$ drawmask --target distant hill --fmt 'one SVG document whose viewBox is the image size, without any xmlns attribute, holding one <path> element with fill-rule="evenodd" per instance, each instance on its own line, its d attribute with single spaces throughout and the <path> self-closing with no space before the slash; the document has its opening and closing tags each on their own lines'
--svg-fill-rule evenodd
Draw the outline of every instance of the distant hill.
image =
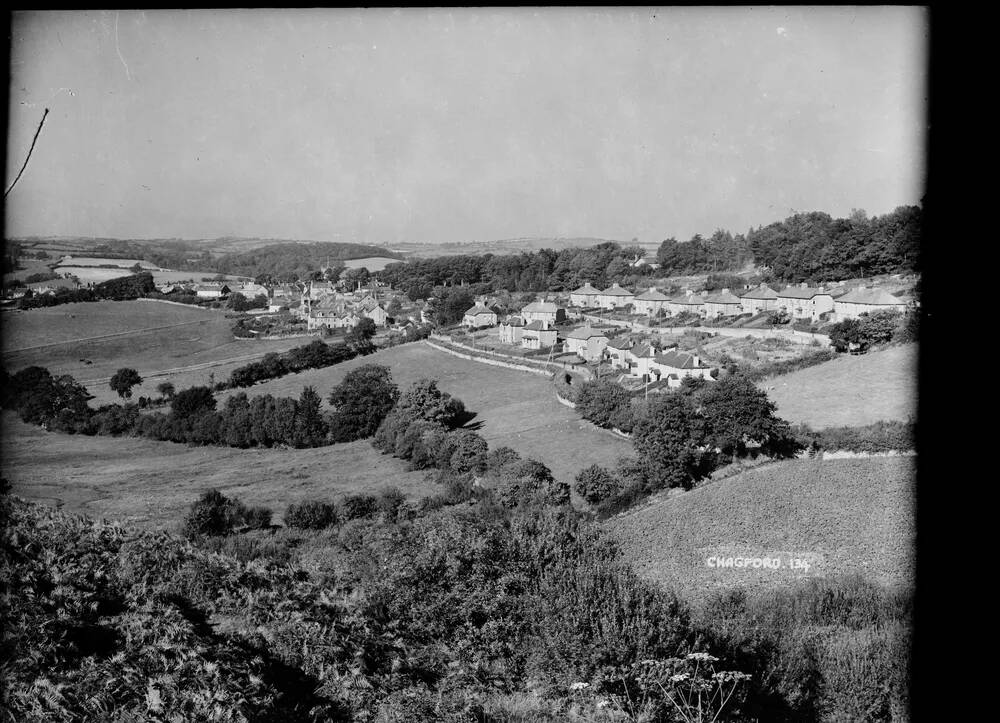
<svg viewBox="0 0 1000 723">
<path fill-rule="evenodd" d="M 586 248 L 610 242 L 626 245 L 632 245 L 627 241 L 589 237 L 521 237 L 517 238 L 483 241 L 471 241 L 440 243 L 393 243 L 393 250 L 407 256 L 432 257 L 451 255 L 483 254 L 490 253 L 495 255 L 516 254 L 524 252 L 535 252 L 541 249 L 563 250 L 570 248 Z M 656 245 L 642 244 L 634 244 L 655 249 Z"/>
<path fill-rule="evenodd" d="M 292 241 L 264 245 L 250 250 L 224 254 L 212 260 L 212 270 L 222 273 L 252 276 L 267 274 L 277 276 L 292 274 L 303 276 L 327 266 L 351 260 L 375 257 L 379 258 L 404 260 L 403 255 L 378 246 L 339 242 L 310 242 Z"/>
<path fill-rule="evenodd" d="M 915 527 L 914 508 L 915 457 L 883 457 L 828 460 L 795 460 L 771 464 L 676 495 L 663 495 L 606 523 L 639 573 L 648 578 L 694 596 L 736 585 L 756 586 L 781 585 L 806 575 L 834 575 L 858 573 L 871 580 L 890 585 L 911 584 Z M 779 569 L 725 567 L 709 566 L 709 557 L 781 558 L 783 564 Z M 808 561 L 810 570 L 792 569 L 783 562 L 793 557 Z"/>
</svg>

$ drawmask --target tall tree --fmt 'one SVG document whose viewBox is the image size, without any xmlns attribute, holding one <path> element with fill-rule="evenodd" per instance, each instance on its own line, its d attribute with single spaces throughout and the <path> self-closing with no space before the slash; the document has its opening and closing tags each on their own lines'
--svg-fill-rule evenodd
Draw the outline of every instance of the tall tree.
<svg viewBox="0 0 1000 723">
<path fill-rule="evenodd" d="M 328 400 L 335 410 L 330 422 L 331 434 L 335 441 L 349 441 L 366 438 L 374 434 L 383 420 L 399 399 L 399 390 L 393 381 L 390 369 L 384 365 L 366 364 L 348 373 L 340 384 L 331 390 Z"/>
<path fill-rule="evenodd" d="M 136 370 L 131 368 L 119 368 L 111 378 L 109 384 L 110 388 L 118 394 L 120 398 L 131 398 L 133 387 L 141 384 L 143 380 Z"/>
</svg>

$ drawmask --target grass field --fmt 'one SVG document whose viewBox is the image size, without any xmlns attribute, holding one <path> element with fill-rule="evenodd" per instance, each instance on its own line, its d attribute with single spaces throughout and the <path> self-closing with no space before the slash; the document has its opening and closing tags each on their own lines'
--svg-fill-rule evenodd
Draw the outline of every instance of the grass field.
<svg viewBox="0 0 1000 723">
<path fill-rule="evenodd" d="M 805 575 L 858 574 L 890 586 L 912 584 L 914 534 L 914 457 L 885 457 L 845 460 L 795 460 L 768 465 L 673 496 L 661 496 L 606 523 L 619 541 L 625 555 L 643 576 L 696 597 L 733 585 L 758 586 L 790 581 Z M 810 562 L 810 570 L 776 569 L 714 569 L 705 563 L 713 555 L 776 556 L 783 560 L 793 557 Z"/>
<path fill-rule="evenodd" d="M 362 268 L 367 268 L 369 272 L 382 271 L 388 265 L 394 263 L 400 263 L 402 260 L 386 257 L 365 257 L 367 258 L 344 260 L 344 266 L 349 269 Z"/>
<path fill-rule="evenodd" d="M 180 521 L 191 503 L 205 490 L 214 487 L 249 504 L 268 506 L 279 519 L 287 504 L 307 498 L 334 498 L 353 492 L 374 492 L 395 485 L 413 499 L 435 492 L 437 486 L 425 480 L 425 472 L 407 472 L 403 461 L 379 454 L 367 441 L 303 450 L 264 449 L 249 450 L 215 447 L 189 447 L 182 444 L 127 438 L 91 437 L 48 432 L 21 422 L 12 412 L 3 412 L 2 475 L 13 484 L 13 494 L 95 517 L 122 520 L 148 528 L 172 526 Z"/>
<path fill-rule="evenodd" d="M 305 384 L 312 385 L 325 400 L 330 391 L 351 370 L 369 362 L 389 366 L 396 383 L 402 390 L 421 377 L 437 378 L 439 388 L 461 399 L 469 410 L 478 413 L 472 424 L 482 423 L 477 430 L 489 443 L 491 448 L 510 446 L 525 457 L 534 457 L 548 466 L 558 478 L 571 483 L 581 468 L 594 464 L 612 465 L 618 456 L 632 453 L 631 443 L 598 429 L 556 401 L 551 381 L 542 376 L 505 369 L 454 357 L 421 343 L 410 343 L 323 369 L 310 370 L 257 385 L 245 391 L 250 395 L 268 393 L 278 396 L 298 396 Z M 217 395 L 221 402 L 229 392 Z"/>
<path fill-rule="evenodd" d="M 777 405 L 779 416 L 793 423 L 804 422 L 816 428 L 845 425 L 860 426 L 883 420 L 905 420 L 910 416 L 916 416 L 916 376 L 917 344 L 908 344 L 862 355 L 844 355 L 830 362 L 766 380 L 760 385 Z"/>
<path fill-rule="evenodd" d="M 308 342 L 308 338 L 275 340 L 241 341 L 232 337 L 230 320 L 221 312 L 150 301 L 116 302 L 107 301 L 70 304 L 24 311 L 3 311 L 4 367 L 13 372 L 30 365 L 42 365 L 55 374 L 69 374 L 83 382 L 107 379 L 120 367 L 132 367 L 149 380 L 133 390 L 134 396 L 157 396 L 156 385 L 169 380 L 178 388 L 207 383 L 212 373 L 218 381 L 227 378 L 232 369 L 270 351 L 283 351 Z M 97 404 L 118 400 L 104 380 L 87 384 Z M 201 368 L 152 377 L 153 373 L 204 364 Z M 106 336 L 120 332 L 131 332 L 121 336 Z M 146 332 L 153 327 L 169 327 Z"/>
</svg>

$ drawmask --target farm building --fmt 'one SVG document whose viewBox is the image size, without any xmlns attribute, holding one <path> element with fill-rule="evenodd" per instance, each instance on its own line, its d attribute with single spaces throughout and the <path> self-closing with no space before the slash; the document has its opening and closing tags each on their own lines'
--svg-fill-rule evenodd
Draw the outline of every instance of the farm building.
<svg viewBox="0 0 1000 723">
<path fill-rule="evenodd" d="M 886 291 L 878 289 L 868 289 L 861 287 L 848 292 L 834 300 L 834 310 L 837 321 L 859 317 L 861 314 L 888 310 L 905 311 L 907 305 L 904 301 Z"/>
<path fill-rule="evenodd" d="M 750 290 L 740 298 L 743 313 L 757 314 L 766 311 L 770 311 L 776 309 L 777 299 L 777 292 L 770 288 L 767 284 L 762 282 L 760 285 Z"/>
<path fill-rule="evenodd" d="M 593 307 L 598 306 L 601 292 L 588 282 L 581 287 L 570 293 L 570 305 L 581 307 Z"/>
<path fill-rule="evenodd" d="M 608 339 L 603 333 L 588 326 L 575 328 L 566 335 L 564 345 L 564 353 L 574 353 L 582 359 L 589 362 L 598 361 L 602 358 L 604 349 L 608 343 Z"/>
<path fill-rule="evenodd" d="M 499 324 L 499 342 L 509 344 L 519 344 L 521 340 L 525 325 L 524 320 L 520 317 L 516 316 L 512 316 Z"/>
<path fill-rule="evenodd" d="M 789 286 L 777 294 L 777 308 L 784 308 L 792 318 L 817 320 L 821 314 L 834 311 L 834 296 L 823 287 L 811 288 L 804 282 L 796 286 Z"/>
<path fill-rule="evenodd" d="M 230 286 L 222 282 L 204 282 L 194 286 L 195 294 L 200 298 L 220 299 L 229 295 L 232 292 Z"/>
<path fill-rule="evenodd" d="M 475 328 L 497 325 L 497 316 L 495 312 L 479 303 L 464 312 L 462 324 L 467 327 Z"/>
<path fill-rule="evenodd" d="M 554 303 L 543 298 L 543 299 L 529 303 L 520 311 L 520 315 L 527 322 L 542 321 L 552 325 L 565 320 L 566 316 L 565 309 Z"/>
<path fill-rule="evenodd" d="M 713 318 L 721 316 L 739 316 L 742 312 L 742 306 L 741 299 L 730 292 L 729 288 L 724 288 L 719 293 L 705 297 L 704 302 L 704 309 L 705 315 L 709 318 Z"/>
<path fill-rule="evenodd" d="M 609 288 L 599 292 L 598 305 L 606 309 L 613 309 L 622 308 L 634 302 L 635 296 L 633 292 L 620 286 L 616 281 Z"/>
<path fill-rule="evenodd" d="M 661 310 L 666 311 L 669 298 L 654 287 L 634 297 L 634 309 L 636 313 L 652 316 L 656 315 Z"/>
<path fill-rule="evenodd" d="M 521 343 L 522 347 L 535 350 L 550 347 L 556 344 L 557 338 L 557 331 L 546 321 L 535 320 L 523 327 L 521 338 Z"/>
</svg>

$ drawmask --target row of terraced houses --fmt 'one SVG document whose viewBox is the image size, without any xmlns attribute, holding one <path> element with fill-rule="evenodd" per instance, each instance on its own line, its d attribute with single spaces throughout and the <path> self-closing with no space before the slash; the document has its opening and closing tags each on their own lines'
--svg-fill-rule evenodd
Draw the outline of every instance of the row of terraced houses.
<svg viewBox="0 0 1000 723">
<path fill-rule="evenodd" d="M 661 313 L 673 315 L 687 312 L 710 318 L 784 310 L 793 318 L 816 321 L 825 313 L 830 320 L 838 321 L 881 310 L 906 310 L 907 303 L 884 290 L 871 288 L 848 289 L 843 285 L 811 287 L 804 283 L 776 291 L 764 283 L 738 296 L 726 288 L 716 293 L 687 291 L 672 298 L 653 288 L 637 294 L 616 283 L 604 290 L 599 290 L 588 284 L 570 293 L 569 300 L 571 306 L 609 310 L 620 309 L 631 306 L 634 312 L 651 316 Z"/>
</svg>

